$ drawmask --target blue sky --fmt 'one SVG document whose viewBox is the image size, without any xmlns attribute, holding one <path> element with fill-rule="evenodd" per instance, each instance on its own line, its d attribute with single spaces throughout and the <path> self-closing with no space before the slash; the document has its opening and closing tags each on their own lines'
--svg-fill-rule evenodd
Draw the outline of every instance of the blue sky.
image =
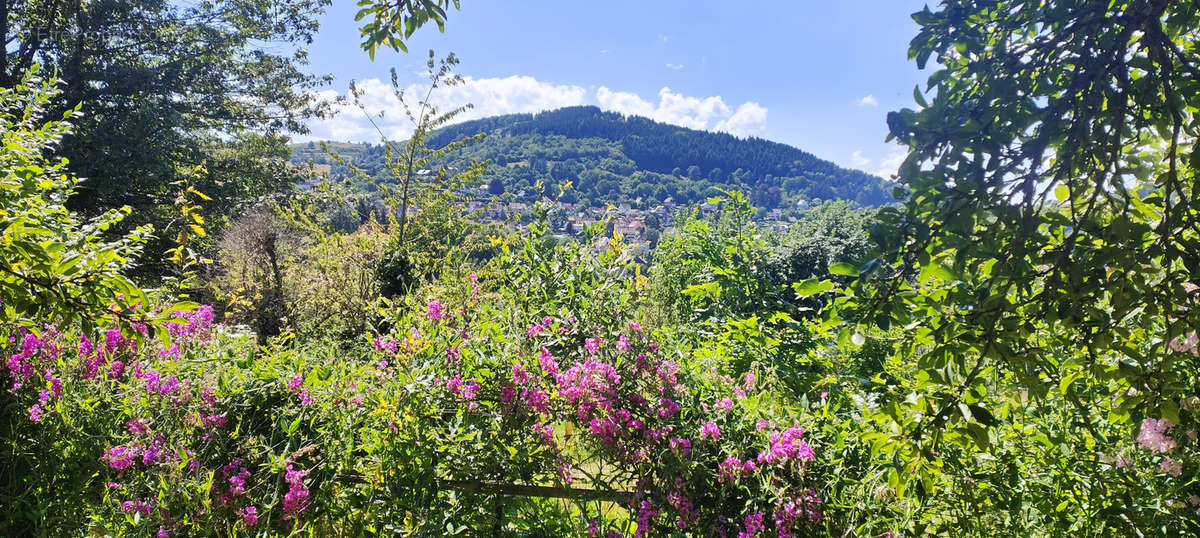
<svg viewBox="0 0 1200 538">
<path fill-rule="evenodd" d="M 418 90 L 428 49 L 456 53 L 461 61 L 458 71 L 469 83 L 436 97 L 443 106 L 473 102 L 472 117 L 590 104 L 691 127 L 757 136 L 790 144 L 848 167 L 881 174 L 893 173 L 902 151 L 886 142 L 886 111 L 912 105 L 912 89 L 928 77 L 906 58 L 907 43 L 918 29 L 909 16 L 927 3 L 913 0 L 774 1 L 640 0 L 578 1 L 463 1 L 463 11 L 451 12 L 444 34 L 431 25 L 418 31 L 405 54 L 383 49 L 372 62 L 360 48 L 353 1 L 336 0 L 309 52 L 313 72 L 334 74 L 337 80 L 322 93 L 329 97 L 345 93 L 349 81 L 356 80 L 364 90 L 367 109 L 386 112 L 379 124 L 390 137 L 403 138 L 409 130 L 397 105 L 390 97 L 389 68 L 397 68 L 401 85 Z M 311 122 L 312 138 L 375 141 L 379 136 L 359 111 L 347 105 L 336 119 Z"/>
</svg>

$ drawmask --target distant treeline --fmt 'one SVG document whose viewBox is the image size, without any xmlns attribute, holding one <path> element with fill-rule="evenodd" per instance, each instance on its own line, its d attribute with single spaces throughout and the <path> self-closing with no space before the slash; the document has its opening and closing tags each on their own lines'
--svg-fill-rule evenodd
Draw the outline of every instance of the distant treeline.
<svg viewBox="0 0 1200 538">
<path fill-rule="evenodd" d="M 788 145 L 755 138 L 743 138 L 660 123 L 646 118 L 603 111 L 596 107 L 580 106 L 533 114 L 514 114 L 474 120 L 441 129 L 430 137 L 429 146 L 438 148 L 460 137 L 486 132 L 485 139 L 448 154 L 442 165 L 463 168 L 473 160 L 492 161 L 484 185 L 494 194 L 506 191 L 519 199 L 532 200 L 546 193 L 557 196 L 560 186 L 572 182 L 562 200 L 599 206 L 606 203 L 659 204 L 671 199 L 680 204 L 696 203 L 719 193 L 719 189 L 746 191 L 758 208 L 794 208 L 799 200 L 844 199 L 871 206 L 892 203 L 891 186 L 877 176 L 843 168 Z M 387 181 L 382 144 L 336 144 L 341 155 L 379 181 Z M 349 170 L 328 158 L 316 144 L 298 145 L 292 159 L 331 165 L 332 177 L 345 177 Z"/>
</svg>

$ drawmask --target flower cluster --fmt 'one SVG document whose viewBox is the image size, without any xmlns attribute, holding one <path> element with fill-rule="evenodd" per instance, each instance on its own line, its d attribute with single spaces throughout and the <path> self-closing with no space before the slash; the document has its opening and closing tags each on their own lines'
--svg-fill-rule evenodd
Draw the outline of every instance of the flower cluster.
<svg viewBox="0 0 1200 538">
<path fill-rule="evenodd" d="M 798 425 L 770 433 L 768 421 L 757 427 L 729 414 L 759 383 L 754 373 L 729 380 L 712 399 L 699 397 L 705 391 L 689 387 L 690 373 L 659 351 L 659 347 L 637 322 L 627 323 L 629 332 L 608 332 L 566 316 L 541 316 L 520 327 L 519 351 L 492 345 L 485 330 L 468 339 L 465 327 L 453 332 L 436 331 L 434 338 L 443 339 L 430 353 L 455 358 L 443 364 L 446 373 L 435 378 L 435 393 L 452 396 L 444 402 L 464 407 L 480 428 L 499 419 L 502 432 L 529 435 L 548 450 L 547 469 L 564 482 L 571 482 L 574 453 L 563 452 L 559 436 L 574 436 L 571 444 L 586 443 L 585 453 L 636 477 L 635 498 L 628 500 L 627 508 L 633 516 L 636 536 L 656 535 L 668 528 L 703 534 L 752 536 L 768 531 L 790 537 L 800 526 L 820 521 L 822 503 L 816 491 L 804 486 L 804 465 L 817 457 Z M 729 489 L 721 495 L 743 497 L 747 511 L 727 514 L 729 503 L 715 503 L 710 493 L 689 494 L 687 485 L 703 480 L 698 473 Z M 764 443 L 748 454 L 741 442 L 748 435 Z M 602 534 L 598 523 L 589 530 L 594 535 Z M 745 481 L 746 477 L 762 474 L 763 480 Z M 482 373 L 475 381 L 466 377 L 473 371 Z M 440 302 L 434 301 L 437 313 L 447 308 Z M 426 314 L 429 322 L 444 319 Z"/>
<path fill-rule="evenodd" d="M 310 492 L 303 482 L 309 471 L 305 470 L 295 470 L 291 464 L 286 466 L 285 481 L 289 488 L 283 499 L 283 509 L 288 518 L 294 519 L 298 517 L 300 513 L 307 509 L 310 503 Z"/>
<path fill-rule="evenodd" d="M 1155 453 L 1164 454 L 1169 453 L 1174 450 L 1176 444 L 1169 434 L 1170 430 L 1175 426 L 1172 422 L 1166 419 L 1158 419 L 1146 418 L 1143 422 L 1140 433 L 1137 438 L 1138 443 Z"/>
<path fill-rule="evenodd" d="M 801 429 L 793 427 L 781 432 L 770 433 L 770 445 L 768 449 L 760 453 L 757 458 L 759 463 L 778 464 L 784 464 L 793 460 L 804 462 L 813 460 L 816 456 L 814 451 L 802 438 L 805 432 Z"/>
</svg>

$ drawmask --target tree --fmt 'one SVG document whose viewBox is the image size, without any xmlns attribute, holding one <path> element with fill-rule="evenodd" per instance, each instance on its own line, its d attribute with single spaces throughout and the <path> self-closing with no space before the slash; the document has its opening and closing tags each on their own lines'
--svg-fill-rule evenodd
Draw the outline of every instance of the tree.
<svg viewBox="0 0 1200 538">
<path fill-rule="evenodd" d="M 987 502 L 1003 505 L 1022 495 L 1043 500 L 1031 507 L 1055 525 L 1085 524 L 1098 533 L 1142 534 L 1175 527 L 1180 511 L 1147 508 L 1187 487 L 1165 475 L 1153 481 L 1133 480 L 1095 462 L 1129 449 L 1144 420 L 1165 418 L 1171 424 L 1194 424 L 1195 417 L 1180 408 L 1200 381 L 1195 331 L 1200 322 L 1195 285 L 1200 276 L 1200 211 L 1195 196 L 1200 185 L 1200 93 L 1199 11 L 1189 2 L 1056 0 L 1038 2 L 945 0 L 937 11 L 926 9 L 912 16 L 922 27 L 909 52 L 923 68 L 935 55 L 940 66 L 929 78 L 929 89 L 913 93 L 919 107 L 888 114 L 890 136 L 910 148 L 898 179 L 910 191 L 903 207 L 883 209 L 873 233 L 879 256 L 859 267 L 836 265 L 833 272 L 858 278 L 838 303 L 837 316 L 858 322 L 841 330 L 842 342 L 861 341 L 865 327 L 907 327 L 896 360 L 912 369 L 892 400 L 873 418 L 901 433 L 877 436 L 878 448 L 906 463 L 904 475 L 917 477 L 919 491 L 929 492 L 955 475 L 994 479 Z M 1037 473 L 1024 492 L 1001 486 L 1004 466 L 981 465 L 977 456 L 1019 459 L 1017 448 L 1034 433 L 1054 439 L 1053 448 L 1016 472 Z M 1089 508 L 1114 498 L 1125 498 L 1119 510 L 1094 512 Z M 1058 492 L 1073 491 L 1061 506 Z M 1151 463 L 1173 457 L 1149 454 Z"/>
<path fill-rule="evenodd" d="M 505 193 L 504 181 L 500 177 L 496 176 L 491 179 L 488 184 L 488 193 L 494 196 L 499 196 Z"/>
<path fill-rule="evenodd" d="M 224 201 L 206 206 L 209 215 L 236 208 L 238 202 L 283 188 L 296 178 L 277 156 L 282 151 L 286 159 L 286 141 L 275 133 L 306 131 L 301 120 L 324 109 L 309 90 L 328 79 L 303 73 L 306 58 L 303 47 L 311 41 L 327 0 L 228 0 L 220 2 L 187 2 L 108 0 L 94 2 L 14 0 L 4 2 L 0 36 L 7 48 L 0 62 L 0 87 L 11 87 L 31 65 L 40 64 L 45 72 L 61 79 L 62 88 L 46 111 L 52 118 L 77 108 L 81 111 L 72 134 L 64 139 L 60 149 L 75 174 L 85 178 L 70 206 L 91 216 L 126 205 L 135 209 L 130 224 L 153 223 L 162 238 L 171 219 L 158 209 L 172 198 L 175 181 L 205 162 L 204 174 L 190 179 L 194 188 Z M 244 159 L 267 161 L 265 166 L 248 165 Z M 162 249 L 151 246 L 151 257 Z"/>
<path fill-rule="evenodd" d="M 45 121 L 47 111 L 55 104 L 58 90 L 50 82 L 36 78 L 34 69 L 7 88 L 0 89 L 0 141 L 5 149 L 0 154 L 0 284 L 0 331 L 15 336 L 17 329 L 41 332 L 51 322 L 61 327 L 80 326 L 86 330 L 111 322 L 119 322 L 126 330 L 132 322 L 146 323 L 165 316 L 147 313 L 152 298 L 124 275 L 124 270 L 139 253 L 148 233 L 141 227 L 115 240 L 105 239 L 104 232 L 130 213 L 129 208 L 116 209 L 94 219 L 83 219 L 67 211 L 63 203 L 80 181 L 66 171 L 67 161 L 51 157 L 59 140 L 70 132 L 73 113 L 58 121 Z M 166 307 L 167 314 L 182 306 Z M 162 329 L 161 319 L 151 325 Z"/>
</svg>

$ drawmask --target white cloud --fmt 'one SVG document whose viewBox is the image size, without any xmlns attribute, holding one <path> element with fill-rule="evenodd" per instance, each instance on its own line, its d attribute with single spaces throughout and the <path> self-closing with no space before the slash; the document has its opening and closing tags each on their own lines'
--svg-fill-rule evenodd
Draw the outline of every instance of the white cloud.
<svg viewBox="0 0 1200 538">
<path fill-rule="evenodd" d="M 464 78 L 465 84 L 441 88 L 433 94 L 431 101 L 441 112 L 470 102 L 475 106 L 456 117 L 456 122 L 503 114 L 524 113 L 588 104 L 629 115 L 644 116 L 658 121 L 696 129 L 723 131 L 740 137 L 764 131 L 768 109 L 755 102 L 745 102 L 732 109 L 720 96 L 688 96 L 665 87 L 658 92 L 657 101 L 653 102 L 631 92 L 615 91 L 602 86 L 593 93 L 580 86 L 548 83 L 526 76 L 511 76 L 500 78 Z M 311 134 L 298 140 L 323 139 L 343 141 L 374 142 L 379 140 L 379 130 L 392 140 L 403 140 L 411 134 L 411 125 L 390 84 L 374 77 L 358 83 L 359 99 L 370 117 L 356 106 L 344 100 L 335 105 L 336 116 L 328 119 L 310 121 Z M 414 84 L 403 88 L 406 98 L 414 103 L 425 95 L 429 87 Z M 317 94 L 331 102 L 339 97 L 338 92 L 327 90 Z"/>
<path fill-rule="evenodd" d="M 608 54 L 609 52 L 609 50 L 607 49 L 602 49 L 598 52 L 601 54 Z"/>
<path fill-rule="evenodd" d="M 668 35 L 660 34 L 657 35 L 657 36 L 659 40 L 665 43 L 671 41 L 672 37 L 672 36 Z"/>
<path fill-rule="evenodd" d="M 685 66 L 681 64 L 667 63 L 665 65 L 668 69 L 677 70 L 682 70 Z"/>
<path fill-rule="evenodd" d="M 763 107 L 756 102 L 746 102 L 739 106 L 729 118 L 720 122 L 715 126 L 715 130 L 724 131 L 737 136 L 746 136 L 764 130 L 766 125 L 767 117 L 767 108 Z"/>
<path fill-rule="evenodd" d="M 878 169 L 873 173 L 886 179 L 891 179 L 897 172 L 899 168 L 904 161 L 908 154 L 907 150 L 902 148 L 896 148 L 882 159 Z"/>
<path fill-rule="evenodd" d="M 583 87 L 542 82 L 528 76 L 510 76 L 502 78 L 475 79 L 467 76 L 463 85 L 439 88 L 431 97 L 432 103 L 441 113 L 470 102 L 474 107 L 457 116 L 454 121 L 465 121 L 494 115 L 531 112 L 585 104 L 588 91 Z M 335 107 L 338 113 L 333 119 L 310 121 L 311 138 L 345 141 L 378 141 L 379 133 L 371 123 L 372 118 L 382 132 L 390 138 L 398 140 L 406 138 L 411 132 L 411 124 L 390 85 L 377 78 L 371 78 L 358 83 L 361 105 L 372 115 L 371 119 L 352 103 L 342 103 Z M 406 98 L 414 104 L 427 93 L 429 86 L 413 84 L 404 88 Z M 330 90 L 319 93 L 326 99 L 336 98 L 337 93 Z"/>
<path fill-rule="evenodd" d="M 872 95 L 868 94 L 860 99 L 857 103 L 861 106 L 878 106 L 879 104 L 878 100 Z"/>
<path fill-rule="evenodd" d="M 745 102 L 732 111 L 720 96 L 701 97 L 687 96 L 672 91 L 667 86 L 658 92 L 659 100 L 657 104 L 648 101 L 633 93 L 613 91 L 604 86 L 595 92 L 599 107 L 625 114 L 643 116 L 662 122 L 697 129 L 723 131 L 739 136 L 744 136 L 765 129 L 767 109 L 755 102 Z"/>
<path fill-rule="evenodd" d="M 862 150 L 857 150 L 852 153 L 851 158 L 851 165 L 856 168 L 862 168 L 867 166 L 872 160 L 864 156 Z"/>
</svg>

